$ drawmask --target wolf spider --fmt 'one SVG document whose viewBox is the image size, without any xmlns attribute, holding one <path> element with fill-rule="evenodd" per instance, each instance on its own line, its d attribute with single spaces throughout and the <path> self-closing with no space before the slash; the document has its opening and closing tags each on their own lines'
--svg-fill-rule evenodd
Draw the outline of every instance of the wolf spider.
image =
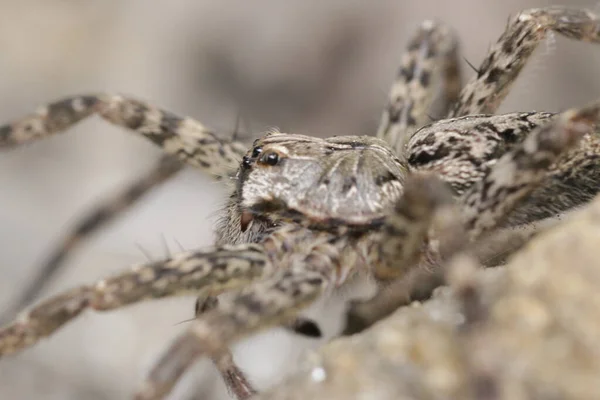
<svg viewBox="0 0 600 400">
<path fill-rule="evenodd" d="M 376 136 L 343 136 L 323 139 L 272 131 L 254 142 L 250 149 L 238 140 L 222 138 L 192 118 L 183 118 L 129 97 L 103 94 L 71 97 L 45 106 L 35 114 L 0 127 L 0 146 L 8 148 L 30 142 L 62 131 L 93 114 L 148 138 L 178 160 L 167 158 L 151 174 L 80 225 L 49 264 L 52 271 L 80 239 L 156 185 L 174 175 L 182 161 L 221 179 L 234 178 L 235 184 L 217 229 L 217 242 L 214 248 L 180 254 L 165 260 L 136 266 L 124 273 L 62 293 L 38 304 L 0 330 L 0 355 L 15 353 L 53 333 L 85 310 L 111 310 L 148 299 L 191 294 L 198 296 L 197 319 L 164 353 L 137 394 L 138 399 L 164 398 L 184 372 L 203 355 L 213 359 L 238 397 L 249 397 L 255 392 L 232 361 L 227 347 L 234 342 L 267 327 L 282 326 L 308 334 L 319 334 L 316 326 L 296 315 L 323 294 L 362 274 L 383 284 L 404 277 L 408 271 L 422 265 L 438 266 L 457 251 L 446 244 L 462 237 L 471 244 L 495 231 L 551 217 L 588 202 L 598 191 L 600 143 L 594 134 L 600 113 L 600 102 L 561 113 L 527 112 L 493 115 L 538 43 L 551 31 L 578 40 L 600 43 L 600 19 L 588 11 L 558 7 L 525 10 L 511 19 L 506 29 L 477 70 L 474 78 L 461 90 L 456 40 L 451 30 L 441 24 L 429 21 L 421 25 L 404 55 Z M 445 112 L 446 118 L 429 124 L 428 112 L 434 105 Z M 435 229 L 442 215 L 451 216 L 453 229 Z M 237 295 L 217 303 L 215 295 L 237 289 Z"/>
</svg>

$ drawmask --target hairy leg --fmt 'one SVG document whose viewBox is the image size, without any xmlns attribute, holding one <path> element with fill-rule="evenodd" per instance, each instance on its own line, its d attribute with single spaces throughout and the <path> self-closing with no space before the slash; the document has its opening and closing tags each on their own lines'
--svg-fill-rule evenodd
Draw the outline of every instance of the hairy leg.
<svg viewBox="0 0 600 400">
<path fill-rule="evenodd" d="M 442 245 L 440 255 L 431 259 L 427 258 L 417 265 L 408 270 L 405 275 L 386 285 L 382 286 L 375 296 L 367 300 L 352 301 L 349 305 L 346 315 L 346 322 L 341 335 L 350 335 L 358 333 L 368 328 L 377 322 L 387 317 L 400 307 L 408 305 L 414 301 L 422 301 L 428 299 L 437 287 L 448 284 L 446 275 L 451 266 L 447 266 L 448 261 L 455 255 L 464 253 L 478 260 L 479 264 L 486 267 L 490 267 L 503 264 L 507 258 L 535 236 L 559 224 L 562 220 L 555 218 L 539 221 L 523 226 L 495 231 L 490 235 L 472 243 L 468 243 L 463 231 L 461 215 L 457 214 L 446 214 L 446 218 L 436 218 L 433 225 L 438 225 L 435 230 L 439 241 Z M 442 229 L 436 222 L 442 222 Z"/>
<path fill-rule="evenodd" d="M 93 285 L 80 287 L 64 292 L 39 303 L 12 323 L 0 329 L 0 356 L 16 352 L 32 345 L 41 339 L 52 334 L 87 309 L 102 311 L 111 310 L 145 300 L 170 296 L 197 294 L 204 295 L 214 295 L 226 290 L 240 288 L 255 280 L 272 273 L 273 266 L 263 248 L 259 245 L 247 244 L 248 245 L 226 246 L 206 251 L 179 254 L 167 260 L 136 266 L 129 271 L 101 281 Z"/>
<path fill-rule="evenodd" d="M 92 115 L 96 114 L 109 122 L 142 135 L 160 147 L 169 154 L 175 155 L 182 161 L 201 169 L 218 179 L 231 176 L 237 169 L 242 158 L 246 151 L 246 146 L 242 143 L 219 137 L 199 122 L 189 118 L 181 117 L 143 102 L 125 96 L 101 94 L 76 96 L 61 100 L 40 108 L 36 113 L 15 121 L 9 124 L 0 126 L 0 148 L 16 146 L 62 132 L 78 122 Z"/>
<path fill-rule="evenodd" d="M 495 112 L 538 44 L 552 31 L 573 39 L 587 42 L 600 43 L 600 19 L 590 11 L 556 6 L 551 7 L 527 10 L 520 13 L 510 20 L 506 30 L 492 47 L 479 68 L 476 75 L 465 87 L 462 91 L 459 99 L 448 116 L 453 117 L 478 114 L 490 114 Z"/>
<path fill-rule="evenodd" d="M 445 26 L 431 21 L 426 21 L 421 25 L 409 44 L 407 52 L 403 55 L 396 79 L 390 91 L 388 103 L 383 113 L 376 136 L 388 142 L 399 156 L 404 153 L 404 146 L 414 131 L 429 122 L 433 104 L 438 100 L 443 116 L 447 111 L 449 105 L 455 101 L 460 90 L 460 80 L 457 56 L 457 41 L 453 32 Z"/>
<path fill-rule="evenodd" d="M 413 174 L 406 180 L 403 194 L 386 218 L 381 232 L 367 237 L 366 239 L 368 263 L 372 267 L 375 278 L 381 281 L 389 281 L 404 275 L 418 261 L 423 249 L 435 214 L 443 208 L 452 206 L 454 201 L 451 192 L 445 183 L 432 174 Z"/>
<path fill-rule="evenodd" d="M 257 393 L 257 392 L 243 372 L 237 365 L 230 350 L 226 348 L 219 354 L 213 357 L 213 362 L 220 374 L 229 392 L 234 395 L 237 400 L 247 400 Z M 210 311 L 218 308 L 218 299 L 213 296 L 204 296 L 198 298 L 196 303 L 195 316 L 197 318 Z"/>
<path fill-rule="evenodd" d="M 417 174 L 408 179 L 404 194 L 388 218 L 388 224 L 398 226 L 395 230 L 384 229 L 385 234 L 377 238 L 376 253 L 382 255 L 388 253 L 388 258 L 385 262 L 386 280 L 380 280 L 381 285 L 376 295 L 370 299 L 351 301 L 346 314 L 346 322 L 341 335 L 350 335 L 360 332 L 389 315 L 399 307 L 414 301 L 428 298 L 433 290 L 444 283 L 444 275 L 441 266 L 445 260 L 465 248 L 467 244 L 467 237 L 463 227 L 463 221 L 459 210 L 456 206 L 449 188 L 441 181 L 432 175 Z M 415 254 L 410 259 L 402 256 L 408 251 Z M 375 277 L 381 266 L 375 264 Z M 432 232 L 434 237 L 428 237 Z"/>
<path fill-rule="evenodd" d="M 257 392 L 243 372 L 236 364 L 230 349 L 225 349 L 222 353 L 212 358 L 213 362 L 221 375 L 230 393 L 234 395 L 239 400 L 245 400 L 253 396 Z M 297 317 L 292 320 L 284 323 L 282 327 L 287 329 L 293 332 L 312 337 L 320 337 L 321 333 L 319 327 L 312 321 L 301 317 Z M 197 298 L 195 309 L 195 317 L 198 318 L 207 312 L 217 308 L 219 302 L 217 297 L 211 296 L 202 296 Z"/>
<path fill-rule="evenodd" d="M 123 191 L 112 198 L 105 201 L 97 208 L 80 220 L 76 226 L 65 236 L 49 258 L 42 266 L 28 285 L 21 292 L 20 296 L 9 310 L 5 311 L 0 318 L 0 322 L 4 322 L 36 298 L 57 273 L 63 262 L 79 245 L 93 233 L 129 209 L 141 199 L 144 195 L 176 174 L 182 168 L 182 164 L 172 156 L 166 156 L 146 175 L 141 177 Z"/>
<path fill-rule="evenodd" d="M 196 320 L 188 331 L 175 340 L 152 370 L 146 382 L 135 398 L 142 399 L 158 399 L 168 394 L 184 372 L 202 356 L 215 357 L 234 342 L 266 328 L 282 324 L 293 319 L 299 310 L 311 304 L 328 287 L 335 284 L 339 268 L 354 263 L 356 255 L 348 259 L 340 252 L 348 246 L 347 238 L 325 233 L 314 233 L 308 230 L 298 230 L 289 234 L 286 245 L 288 257 L 278 273 L 270 279 L 256 283 L 228 301 L 223 303 L 215 310 Z M 287 247 L 293 242 L 293 249 Z"/>
</svg>

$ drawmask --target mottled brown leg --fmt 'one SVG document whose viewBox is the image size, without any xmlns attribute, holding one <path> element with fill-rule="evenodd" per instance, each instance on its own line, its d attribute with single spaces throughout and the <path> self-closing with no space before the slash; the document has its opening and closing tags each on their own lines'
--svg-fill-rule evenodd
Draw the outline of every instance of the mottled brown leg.
<svg viewBox="0 0 600 400">
<path fill-rule="evenodd" d="M 114 197 L 105 201 L 97 208 L 80 220 L 73 230 L 66 235 L 45 264 L 37 271 L 35 276 L 21 292 L 20 296 L 11 308 L 3 313 L 0 320 L 3 324 L 8 318 L 13 318 L 16 313 L 33 301 L 52 279 L 56 275 L 65 259 L 86 239 L 94 232 L 98 230 L 132 207 L 146 194 L 176 174 L 183 166 L 179 161 L 171 156 L 165 156 L 156 167 L 147 174 L 136 181 Z"/>
<path fill-rule="evenodd" d="M 430 174 L 414 174 L 406 180 L 403 194 L 385 220 L 382 231 L 373 238 L 368 250 L 368 258 L 369 264 L 374 266 L 374 276 L 381 281 L 389 281 L 404 275 L 418 260 L 422 251 L 435 213 L 445 206 L 451 206 L 453 202 L 452 194 L 447 185 L 435 176 Z"/>
<path fill-rule="evenodd" d="M 199 122 L 189 118 L 181 117 L 143 102 L 125 96 L 101 94 L 76 96 L 61 100 L 40 108 L 36 113 L 0 127 L 0 148 L 16 146 L 62 132 L 83 119 L 95 114 L 112 123 L 142 135 L 161 147 L 167 153 L 177 156 L 180 160 L 203 170 L 218 179 L 231 176 L 237 169 L 247 147 L 242 143 L 219 137 Z"/>
<path fill-rule="evenodd" d="M 312 338 L 319 338 L 323 336 L 319 326 L 315 321 L 301 316 L 297 316 L 289 321 L 284 322 L 281 327 L 292 333 Z M 218 302 L 218 298 L 211 296 L 207 297 L 199 297 L 196 302 L 196 310 L 195 315 L 197 317 L 207 311 L 216 308 Z"/>
<path fill-rule="evenodd" d="M 476 75 L 465 87 L 461 92 L 459 100 L 449 115 L 451 117 L 479 114 L 491 114 L 495 112 L 531 55 L 540 42 L 552 31 L 573 39 L 587 42 L 600 43 L 600 19 L 589 11 L 578 9 L 572 9 L 561 6 L 526 10 L 511 19 L 506 29 L 496 44 L 492 47 L 479 68 Z"/>
<path fill-rule="evenodd" d="M 404 146 L 414 131 L 429 122 L 434 102 L 441 110 L 441 115 L 445 114 L 450 104 L 456 100 L 461 87 L 457 57 L 457 41 L 453 32 L 447 27 L 432 21 L 426 21 L 420 26 L 418 31 L 409 43 L 408 50 L 403 56 L 398 70 L 397 77 L 390 90 L 388 103 L 383 113 L 378 130 L 377 136 L 390 144 L 397 154 L 402 155 L 404 151 Z M 436 97 L 441 91 L 441 95 Z"/>
<path fill-rule="evenodd" d="M 237 400 L 246 400 L 253 396 L 257 392 L 243 372 L 237 365 L 230 350 L 227 347 L 222 353 L 212 358 L 213 362 L 220 374 L 230 394 L 234 395 Z M 195 313 L 196 319 L 207 312 L 216 309 L 218 305 L 218 299 L 213 296 L 198 297 L 196 302 Z"/>
<path fill-rule="evenodd" d="M 416 255 L 421 255 L 419 263 L 414 255 L 412 261 L 408 261 L 400 256 L 392 257 L 395 253 L 390 253 L 390 261 L 385 268 L 394 272 L 390 277 L 397 277 L 392 281 L 382 279 L 380 289 L 372 299 L 354 301 L 349 304 L 343 335 L 355 334 L 369 327 L 378 321 L 388 316 L 398 308 L 411 302 L 428 298 L 434 289 L 444 283 L 443 262 L 464 249 L 467 245 L 467 238 L 460 212 L 455 206 L 450 192 L 444 184 L 433 177 L 425 175 L 408 181 L 404 197 L 397 203 L 405 206 L 396 212 L 405 219 L 401 225 L 408 236 L 396 233 L 380 244 L 381 248 L 395 242 L 403 245 L 403 240 L 413 235 L 412 251 Z M 427 232 L 433 232 L 434 237 L 427 240 Z M 415 225 L 416 221 L 428 221 L 420 225 Z M 404 220 L 398 218 L 398 223 Z"/>
<path fill-rule="evenodd" d="M 345 336 L 359 333 L 390 315 L 400 307 L 407 305 L 414 301 L 418 301 L 428 297 L 431 292 L 437 287 L 441 286 L 444 282 L 443 275 L 439 270 L 428 270 L 417 267 L 413 267 L 403 277 L 393 281 L 387 285 L 380 287 L 375 295 L 371 298 L 364 300 L 354 300 L 349 302 L 346 314 L 346 319 L 341 335 Z M 422 293 L 427 293 L 427 295 L 419 295 Z"/>
<path fill-rule="evenodd" d="M 465 225 L 472 240 L 496 227 L 507 218 L 512 210 L 543 181 L 552 165 L 568 150 L 576 145 L 584 135 L 593 133 L 600 115 L 600 103 L 595 103 L 589 106 L 564 112 L 550 122 L 532 131 L 524 141 L 503 156 L 491 167 L 482 180 L 473 185 L 460 199 Z"/>
<path fill-rule="evenodd" d="M 213 357 L 213 362 L 225 383 L 228 390 L 238 400 L 247 400 L 258 392 L 256 391 L 244 373 L 237 365 L 230 350 L 226 348 L 221 355 Z M 301 317 L 297 317 L 292 320 L 284 323 L 283 327 L 292 332 L 311 337 L 320 337 L 321 333 L 317 324 L 313 321 Z M 218 298 L 213 296 L 198 297 L 196 302 L 195 313 L 196 318 L 211 310 L 217 309 L 218 303 Z"/>
<path fill-rule="evenodd" d="M 276 326 L 292 319 L 299 310 L 311 304 L 334 280 L 335 272 L 342 263 L 339 257 L 339 249 L 344 248 L 344 244 L 337 242 L 335 235 L 323 234 L 322 241 L 310 234 L 307 241 L 296 242 L 296 249 L 289 251 L 293 258 L 280 272 L 270 279 L 256 283 L 228 302 L 224 302 L 216 309 L 194 322 L 190 330 L 175 340 L 151 372 L 146 382 L 137 395 L 136 399 L 162 399 L 172 388 L 186 370 L 202 356 L 215 357 L 232 343 L 251 334 L 269 327 Z"/>
<path fill-rule="evenodd" d="M 94 285 L 80 287 L 60 294 L 42 302 L 21 316 L 14 322 L 0 329 L 0 356 L 16 352 L 32 345 L 41 339 L 51 334 L 87 309 L 106 311 L 118 308 L 145 300 L 171 296 L 195 294 L 206 295 L 214 295 L 230 289 L 240 288 L 255 280 L 271 274 L 273 268 L 262 247 L 258 245 L 247 244 L 234 246 L 225 246 L 207 251 L 180 254 L 164 261 L 155 262 L 135 267 L 130 271 L 101 281 Z"/>
</svg>

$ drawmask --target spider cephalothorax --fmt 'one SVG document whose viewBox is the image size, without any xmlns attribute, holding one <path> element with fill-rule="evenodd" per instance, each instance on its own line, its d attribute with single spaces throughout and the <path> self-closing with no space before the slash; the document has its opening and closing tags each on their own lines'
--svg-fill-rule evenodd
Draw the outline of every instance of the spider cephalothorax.
<svg viewBox="0 0 600 400">
<path fill-rule="evenodd" d="M 259 215 L 266 214 L 273 218 L 281 213 L 282 218 L 293 217 L 296 213 L 316 224 L 327 224 L 336 221 L 350 225 L 361 225 L 382 217 L 384 211 L 401 196 L 406 169 L 385 142 L 377 138 L 349 136 L 324 139 L 279 133 L 271 133 L 256 142 L 249 154 L 245 156 L 238 177 L 239 206 L 241 211 Z"/>
<path fill-rule="evenodd" d="M 217 242 L 214 248 L 177 255 L 166 260 L 150 263 L 93 284 L 62 293 L 36 306 L 0 331 L 0 355 L 16 352 L 51 334 L 86 309 L 109 310 L 151 298 L 190 294 L 198 296 L 197 320 L 173 343 L 154 368 L 137 398 L 151 399 L 164 397 L 183 373 L 202 355 L 212 358 L 239 399 L 255 393 L 226 350 L 232 342 L 265 328 L 278 325 L 313 336 L 319 334 L 316 325 L 297 316 L 300 311 L 326 292 L 342 285 L 352 276 L 368 275 L 383 283 L 400 279 L 424 265 L 435 267 L 443 264 L 458 251 L 469 251 L 481 238 L 503 227 L 539 220 L 581 205 L 593 197 L 600 186 L 600 142 L 595 134 L 600 114 L 600 102 L 556 114 L 534 112 L 492 115 L 537 45 L 549 30 L 579 40 L 600 43 L 600 21 L 594 14 L 581 10 L 553 7 L 525 11 L 512 18 L 498 42 L 490 50 L 473 79 L 461 90 L 456 40 L 451 30 L 439 23 L 425 22 L 410 42 L 376 136 L 344 136 L 321 139 L 272 131 L 249 147 L 234 140 L 222 138 L 190 118 L 182 118 L 125 96 L 103 95 L 78 96 L 53 103 L 31 116 L 0 127 L 0 147 L 10 147 L 58 132 L 94 113 L 113 123 L 143 135 L 174 156 L 219 178 L 234 178 L 235 184 L 217 231 Z M 137 200 L 146 191 L 176 173 L 180 166 L 168 158 L 157 169 L 81 224 L 67 239 L 23 298 L 27 302 L 79 239 Z M 434 107 L 448 117 L 428 125 L 428 111 Z M 228 290 L 239 290 L 235 296 L 217 302 L 214 296 Z"/>
</svg>

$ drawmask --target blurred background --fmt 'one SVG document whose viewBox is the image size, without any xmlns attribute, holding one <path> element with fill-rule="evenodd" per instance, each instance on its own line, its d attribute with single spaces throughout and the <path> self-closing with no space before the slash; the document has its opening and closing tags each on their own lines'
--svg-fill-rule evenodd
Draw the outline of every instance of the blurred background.
<svg viewBox="0 0 600 400">
<path fill-rule="evenodd" d="M 90 92 L 118 92 L 130 94 L 186 116 L 193 116 L 227 136 L 232 133 L 238 112 L 243 118 L 242 132 L 256 136 L 269 127 L 312 135 L 373 134 L 404 46 L 416 26 L 425 19 L 439 19 L 453 26 L 462 40 L 462 56 L 476 66 L 503 30 L 508 17 L 521 9 L 555 4 L 548 1 L 421 0 L 417 1 L 299 0 L 152 0 L 61 1 L 57 0 L 0 0 L 0 122 L 6 122 L 33 111 L 38 105 L 68 95 Z M 0 309 L 14 298 L 61 237 L 85 212 L 153 166 L 160 153 L 148 142 L 92 117 L 64 135 L 0 154 Z M 175 324 L 193 316 L 193 297 L 150 302 L 106 314 L 87 313 L 50 339 L 21 354 L 0 360 L 0 399 L 123 399 L 130 395 L 164 345 L 186 326 Z M 212 243 L 212 224 L 227 195 L 221 186 L 188 169 L 144 199 L 139 206 L 101 232 L 68 260 L 68 265 L 44 295 L 99 279 L 132 264 L 146 261 L 144 251 L 159 259 L 169 252 L 206 246 Z M 556 111 L 600 97 L 600 47 L 552 37 L 542 44 L 500 111 L 531 110 Z M 259 389 L 270 386 L 292 370 L 305 350 L 324 342 L 295 337 L 277 329 L 236 346 L 236 358 Z M 186 378 L 172 399 L 227 399 L 227 395 L 210 364 L 202 361 Z M 328 336 L 336 334 L 343 302 L 329 298 L 310 312 L 318 318 Z M 600 11 L 595 1 L 562 0 L 562 4 Z M 473 74 L 466 62 L 462 65 L 465 78 Z"/>
</svg>

